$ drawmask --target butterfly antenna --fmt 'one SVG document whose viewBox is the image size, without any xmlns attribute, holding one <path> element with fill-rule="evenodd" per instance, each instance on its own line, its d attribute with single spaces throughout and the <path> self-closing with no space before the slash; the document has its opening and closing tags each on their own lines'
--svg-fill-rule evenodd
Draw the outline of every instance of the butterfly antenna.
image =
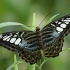
<svg viewBox="0 0 70 70">
<path fill-rule="evenodd" d="M 46 16 L 41 22 L 39 25 L 40 26 L 42 22 L 46 19 L 46 17 L 48 17 L 51 12 L 51 10 Z"/>
</svg>

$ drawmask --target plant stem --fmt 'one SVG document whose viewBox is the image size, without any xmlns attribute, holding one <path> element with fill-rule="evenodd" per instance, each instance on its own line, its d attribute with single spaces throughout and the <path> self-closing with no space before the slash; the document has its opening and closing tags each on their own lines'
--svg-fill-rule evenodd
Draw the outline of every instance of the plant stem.
<svg viewBox="0 0 70 70">
<path fill-rule="evenodd" d="M 35 70 L 35 64 L 31 65 L 29 63 L 29 70 Z"/>
<path fill-rule="evenodd" d="M 37 69 L 37 70 L 41 70 L 41 59 L 36 63 Z"/>
<path fill-rule="evenodd" d="M 17 62 L 16 55 L 15 53 L 14 56 L 14 63 Z M 14 70 L 18 70 L 18 68 L 17 63 L 14 67 Z"/>
<path fill-rule="evenodd" d="M 31 65 L 29 63 L 29 70 L 35 70 L 35 64 Z M 33 26 L 35 27 L 35 13 L 33 13 L 32 25 Z M 34 28 L 31 29 L 34 30 Z"/>
<path fill-rule="evenodd" d="M 38 70 L 41 70 L 41 67 L 38 67 Z"/>
</svg>

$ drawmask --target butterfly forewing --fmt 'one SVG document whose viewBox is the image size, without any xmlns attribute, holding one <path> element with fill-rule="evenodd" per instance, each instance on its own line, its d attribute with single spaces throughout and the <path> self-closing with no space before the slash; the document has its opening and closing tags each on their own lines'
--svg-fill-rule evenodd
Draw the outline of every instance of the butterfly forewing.
<svg viewBox="0 0 70 70">
<path fill-rule="evenodd" d="M 70 31 L 70 15 L 65 15 L 67 16 L 64 16 L 60 18 L 55 20 L 49 24 L 47 25 L 41 30 L 42 34 L 42 38 L 44 46 L 43 51 L 45 56 L 50 57 L 55 57 L 59 55 L 59 53 L 62 49 L 63 44 L 64 40 L 63 39 Z"/>
<path fill-rule="evenodd" d="M 16 43 L 19 38 L 20 40 L 19 42 L 21 42 L 21 39 L 17 34 L 18 33 L 2 33 L 4 34 L 0 34 L 0 45 L 1 45 L 10 50 L 14 51 L 18 49 L 18 47 L 19 43 L 17 45 Z M 18 36 L 18 37 L 17 38 L 17 36 Z"/>
<path fill-rule="evenodd" d="M 17 51 L 22 58 L 23 59 L 25 59 L 25 61 L 30 62 L 28 63 L 32 64 L 36 62 L 41 58 L 41 54 L 38 43 L 36 33 L 31 31 L 21 31 L 23 32 L 19 31 L 21 32 L 13 32 L 9 33 L 11 32 L 5 33 L 0 34 L 0 45 L 3 46 L 9 50 L 16 51 Z"/>
</svg>

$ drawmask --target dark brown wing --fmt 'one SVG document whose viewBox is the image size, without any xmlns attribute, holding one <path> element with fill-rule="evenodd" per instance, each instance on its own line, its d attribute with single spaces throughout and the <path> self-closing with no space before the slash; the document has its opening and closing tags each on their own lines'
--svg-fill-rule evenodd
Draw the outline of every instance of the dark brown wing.
<svg viewBox="0 0 70 70">
<path fill-rule="evenodd" d="M 64 16 L 60 18 L 55 20 L 46 26 L 41 30 L 43 43 L 44 47 L 43 48 L 44 55 L 47 57 L 54 57 L 58 56 L 60 51 L 62 50 L 63 42 L 64 40 L 63 39 L 68 33 L 69 35 L 70 29 L 70 15 L 65 15 L 67 16 Z"/>
<path fill-rule="evenodd" d="M 28 31 L 19 31 L 17 32 L 12 32 L 4 33 L 0 34 L 0 45 L 8 49 L 8 50 L 17 51 L 19 54 L 21 58 L 22 56 L 22 60 L 23 59 L 31 64 L 36 63 L 41 57 L 41 51 L 40 51 L 37 39 L 36 32 Z"/>
</svg>

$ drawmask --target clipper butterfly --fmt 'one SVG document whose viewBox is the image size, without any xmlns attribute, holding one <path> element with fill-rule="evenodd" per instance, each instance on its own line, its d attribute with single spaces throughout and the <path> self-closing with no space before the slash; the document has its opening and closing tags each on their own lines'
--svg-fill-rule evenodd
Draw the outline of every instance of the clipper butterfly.
<svg viewBox="0 0 70 70">
<path fill-rule="evenodd" d="M 35 63 L 40 59 L 42 58 L 41 50 L 42 50 L 44 55 L 49 58 L 50 57 L 55 57 L 59 55 L 59 54 L 62 50 L 63 42 L 64 42 L 64 38 L 70 31 L 70 15 L 65 15 L 67 16 L 64 16 L 60 18 L 53 21 L 44 27 L 43 27 L 41 31 L 39 27 L 38 28 L 37 26 L 35 31 L 26 31 L 24 30 L 20 31 L 8 32 L 0 34 L 0 46 L 2 46 L 8 49 L 9 50 L 13 51 L 18 52 L 19 56 L 27 62 L 31 63 L 29 64 L 33 64 Z"/>
</svg>

